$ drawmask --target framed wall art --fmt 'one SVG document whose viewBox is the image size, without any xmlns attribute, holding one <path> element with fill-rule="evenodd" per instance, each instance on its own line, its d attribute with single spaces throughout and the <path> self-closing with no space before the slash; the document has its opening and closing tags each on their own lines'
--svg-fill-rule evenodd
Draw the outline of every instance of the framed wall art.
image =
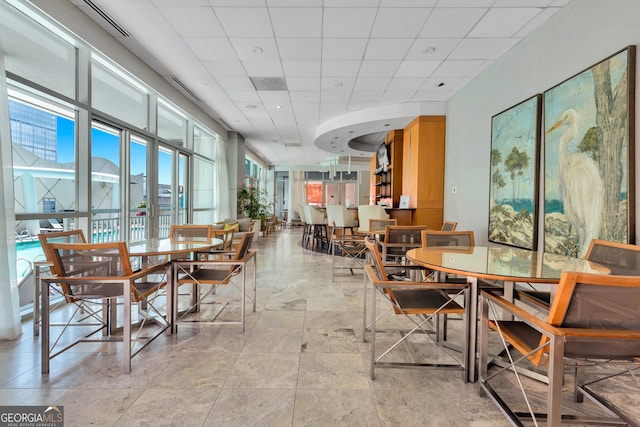
<svg viewBox="0 0 640 427">
<path fill-rule="evenodd" d="M 489 215 L 489 241 L 532 250 L 537 249 L 538 184 L 541 106 L 541 95 L 536 95 L 492 117 L 491 126 L 490 204 Z"/>
<path fill-rule="evenodd" d="M 634 152 L 635 46 L 629 46 L 550 89 L 544 93 L 545 166 L 544 213 L 544 246 L 546 252 L 584 257 L 592 239 L 597 238 L 612 241 L 633 243 L 635 233 Z"/>
</svg>

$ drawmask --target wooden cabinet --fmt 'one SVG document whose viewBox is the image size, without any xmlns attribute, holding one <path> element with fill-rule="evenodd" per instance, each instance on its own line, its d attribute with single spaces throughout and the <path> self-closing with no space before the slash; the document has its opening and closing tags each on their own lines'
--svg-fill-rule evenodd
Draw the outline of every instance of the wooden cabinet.
<svg viewBox="0 0 640 427">
<path fill-rule="evenodd" d="M 402 147 L 403 135 L 403 130 L 393 130 L 388 133 L 385 142 L 388 148 L 389 164 L 387 168 L 378 170 L 376 168 L 376 155 L 372 156 L 371 163 L 371 191 L 370 204 L 386 203 L 387 207 L 398 207 L 400 197 L 402 190 L 403 145 Z"/>
<path fill-rule="evenodd" d="M 409 208 L 415 208 L 412 220 L 414 225 L 426 225 L 434 229 L 440 229 L 443 222 L 445 133 L 446 123 L 444 116 L 420 116 L 412 121 L 404 130 L 403 141 L 403 161 L 402 194 L 409 195 Z"/>
</svg>

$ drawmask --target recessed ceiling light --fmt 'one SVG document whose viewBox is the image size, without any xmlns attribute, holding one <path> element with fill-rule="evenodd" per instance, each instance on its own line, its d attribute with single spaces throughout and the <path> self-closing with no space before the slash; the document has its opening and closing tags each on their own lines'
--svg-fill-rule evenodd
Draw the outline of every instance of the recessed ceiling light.
<svg viewBox="0 0 640 427">
<path fill-rule="evenodd" d="M 282 109 L 284 107 L 281 105 L 276 105 L 277 110 L 278 109 Z"/>
<path fill-rule="evenodd" d="M 255 54 L 261 54 L 263 53 L 263 49 L 262 48 L 258 46 L 255 46 L 251 48 L 251 52 Z"/>
<path fill-rule="evenodd" d="M 435 52 L 436 52 L 436 48 L 432 46 L 426 48 L 421 52 L 424 54 L 431 54 Z"/>
<path fill-rule="evenodd" d="M 245 107 L 245 108 L 250 109 L 256 109 L 257 107 L 256 105 L 252 104 L 247 104 Z"/>
</svg>

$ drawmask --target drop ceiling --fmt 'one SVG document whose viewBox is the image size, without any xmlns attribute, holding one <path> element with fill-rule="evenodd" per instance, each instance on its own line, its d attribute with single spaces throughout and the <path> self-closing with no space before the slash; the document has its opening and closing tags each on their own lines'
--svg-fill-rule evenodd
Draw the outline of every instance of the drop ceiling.
<svg viewBox="0 0 640 427">
<path fill-rule="evenodd" d="M 444 114 L 447 99 L 571 0 L 70 0 L 80 9 L 225 127 L 243 135 L 250 149 L 270 165 L 315 165 L 341 156 L 370 157 L 367 141 L 378 144 L 380 132 L 403 127 L 419 114 Z"/>
</svg>

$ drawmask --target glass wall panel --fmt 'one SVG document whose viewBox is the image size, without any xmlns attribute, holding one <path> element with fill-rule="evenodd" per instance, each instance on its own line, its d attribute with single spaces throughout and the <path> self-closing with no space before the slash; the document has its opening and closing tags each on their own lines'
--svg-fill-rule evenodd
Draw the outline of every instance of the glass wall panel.
<svg viewBox="0 0 640 427">
<path fill-rule="evenodd" d="M 186 118 L 159 101 L 157 110 L 158 112 L 158 136 L 177 145 L 184 146 L 184 142 L 187 134 L 187 122 Z"/>
<path fill-rule="evenodd" d="M 30 213 L 46 213 L 72 211 L 76 210 L 75 187 L 75 130 L 74 111 L 32 98 L 33 103 L 10 97 L 9 102 L 10 128 L 12 146 L 15 200 L 15 214 Z M 40 223 L 18 223 L 22 229 L 26 228 L 38 235 Z"/>
<path fill-rule="evenodd" d="M 194 139 L 193 144 L 195 152 L 203 156 L 213 159 L 215 158 L 215 144 L 217 139 L 217 135 L 213 133 L 208 131 L 201 127 L 195 124 L 194 129 Z"/>
<path fill-rule="evenodd" d="M 188 195 L 190 192 L 188 187 L 189 179 L 189 158 L 186 154 L 180 153 L 178 159 L 178 186 L 177 190 L 178 198 L 178 207 L 177 205 L 178 213 L 178 224 L 184 224 L 189 222 L 188 209 L 189 204 Z"/>
<path fill-rule="evenodd" d="M 51 31 L 36 23 L 11 7 L 4 2 L 0 2 L 0 37 L 2 41 L 6 71 L 10 72 L 72 99 L 76 97 L 75 87 L 76 79 L 76 48 Z"/>
<path fill-rule="evenodd" d="M 120 198 L 120 131 L 101 123 L 93 122 L 91 133 L 91 202 L 92 216 L 91 220 L 92 238 L 93 242 L 124 240 L 124 236 L 120 236 Z"/>
<path fill-rule="evenodd" d="M 94 108 L 107 114 L 122 120 L 140 129 L 148 130 L 148 95 L 141 87 L 137 87 L 134 82 L 123 73 L 113 68 L 109 68 L 98 60 L 97 57 L 92 57 L 92 83 L 91 87 L 92 99 L 92 103 Z"/>
<path fill-rule="evenodd" d="M 214 195 L 215 181 L 214 166 L 213 162 L 195 156 L 194 161 L 194 178 L 193 201 L 194 209 L 200 209 L 213 208 L 214 204 Z"/>
<path fill-rule="evenodd" d="M 173 222 L 172 214 L 174 205 L 172 188 L 173 162 L 173 151 L 163 147 L 158 148 L 158 200 L 159 214 L 158 218 L 159 228 L 159 237 L 164 238 L 168 237 L 170 226 Z"/>
<path fill-rule="evenodd" d="M 148 222 L 148 215 L 147 174 L 147 142 L 141 138 L 137 137 L 132 137 L 130 143 L 130 164 L 129 168 L 130 178 L 129 187 L 130 195 L 129 199 L 130 221 L 130 241 L 141 240 L 147 238 Z"/>
</svg>

